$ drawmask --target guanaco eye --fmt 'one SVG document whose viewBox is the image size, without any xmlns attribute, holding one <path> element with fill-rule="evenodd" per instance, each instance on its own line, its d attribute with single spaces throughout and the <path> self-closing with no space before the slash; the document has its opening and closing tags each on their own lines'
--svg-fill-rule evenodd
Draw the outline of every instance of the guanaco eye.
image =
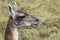
<svg viewBox="0 0 60 40">
<path fill-rule="evenodd" d="M 25 18 L 25 16 L 19 16 L 19 18 Z"/>
<path fill-rule="evenodd" d="M 19 16 L 25 16 L 25 14 L 24 13 L 20 13 Z"/>
<path fill-rule="evenodd" d="M 25 18 L 25 14 L 24 13 L 20 13 L 19 16 L 19 18 Z"/>
</svg>

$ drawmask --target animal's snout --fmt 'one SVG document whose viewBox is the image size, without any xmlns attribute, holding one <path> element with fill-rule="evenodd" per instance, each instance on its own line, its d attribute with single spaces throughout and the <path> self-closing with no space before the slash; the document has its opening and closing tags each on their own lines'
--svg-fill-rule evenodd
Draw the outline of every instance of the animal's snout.
<svg viewBox="0 0 60 40">
<path fill-rule="evenodd" d="M 36 19 L 32 22 L 32 26 L 35 27 L 37 27 L 39 25 L 39 21 L 40 20 Z"/>
<path fill-rule="evenodd" d="M 34 25 L 37 25 L 38 27 L 39 22 L 38 18 L 37 20 L 36 18 Z"/>
<path fill-rule="evenodd" d="M 39 22 L 39 20 L 37 19 L 35 20 Z"/>
</svg>

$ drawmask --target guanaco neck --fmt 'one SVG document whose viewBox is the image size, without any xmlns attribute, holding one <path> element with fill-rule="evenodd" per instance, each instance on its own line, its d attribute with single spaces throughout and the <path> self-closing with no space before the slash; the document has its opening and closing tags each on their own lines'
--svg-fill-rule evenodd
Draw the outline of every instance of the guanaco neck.
<svg viewBox="0 0 60 40">
<path fill-rule="evenodd" d="M 7 24 L 7 26 L 5 32 L 5 39 L 3 40 L 18 40 L 18 32 L 17 28 L 13 23 L 11 19 L 12 18 L 10 18 Z"/>
</svg>

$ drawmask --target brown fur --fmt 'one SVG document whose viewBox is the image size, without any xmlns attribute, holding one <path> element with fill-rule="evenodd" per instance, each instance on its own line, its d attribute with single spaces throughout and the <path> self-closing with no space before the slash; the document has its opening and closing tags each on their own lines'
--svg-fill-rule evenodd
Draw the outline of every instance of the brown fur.
<svg viewBox="0 0 60 40">
<path fill-rule="evenodd" d="M 27 28 L 27 27 L 33 27 L 36 28 L 38 26 L 39 23 L 39 20 L 36 18 L 28 14 L 28 13 L 25 13 L 24 11 L 21 11 L 21 10 L 14 10 L 11 8 L 11 5 L 8 6 L 9 9 L 9 11 L 11 15 L 10 16 L 9 20 L 8 20 L 7 27 L 6 27 L 6 31 L 5 31 L 5 39 L 4 40 L 15 40 L 13 39 L 13 35 L 14 33 L 12 34 L 13 31 L 12 30 L 14 30 L 14 28 L 21 28 L 21 27 L 24 27 L 25 28 L 26 27 Z M 14 11 L 12 12 L 12 10 Z M 14 38 L 16 37 L 14 36 Z M 18 40 L 17 38 L 16 40 Z M 16 32 L 18 33 L 17 31 Z M 15 14 L 15 15 L 14 15 Z M 14 16 L 13 15 L 14 15 Z"/>
</svg>

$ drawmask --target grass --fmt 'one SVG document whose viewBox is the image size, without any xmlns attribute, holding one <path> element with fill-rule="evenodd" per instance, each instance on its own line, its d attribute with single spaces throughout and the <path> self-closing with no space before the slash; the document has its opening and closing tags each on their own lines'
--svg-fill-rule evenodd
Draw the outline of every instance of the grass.
<svg viewBox="0 0 60 40">
<path fill-rule="evenodd" d="M 40 24 L 37 29 L 34 28 L 30 29 L 26 29 L 22 30 L 23 34 L 23 39 L 26 40 L 60 40 L 60 0 L 6 0 L 4 1 L 5 0 L 0 0 L 0 32 L 1 30 L 0 35 L 0 40 L 4 40 L 3 39 L 4 34 L 3 36 L 2 33 L 3 31 L 3 35 L 6 27 L 6 26 L 9 16 L 7 7 L 8 3 L 12 2 L 13 3 L 15 1 L 16 1 L 18 5 L 18 9 L 24 8 L 24 10 L 26 10 L 29 14 L 34 16 L 38 18 L 40 20 Z M 3 4 L 3 5 L 2 6 L 2 4 Z"/>
</svg>

